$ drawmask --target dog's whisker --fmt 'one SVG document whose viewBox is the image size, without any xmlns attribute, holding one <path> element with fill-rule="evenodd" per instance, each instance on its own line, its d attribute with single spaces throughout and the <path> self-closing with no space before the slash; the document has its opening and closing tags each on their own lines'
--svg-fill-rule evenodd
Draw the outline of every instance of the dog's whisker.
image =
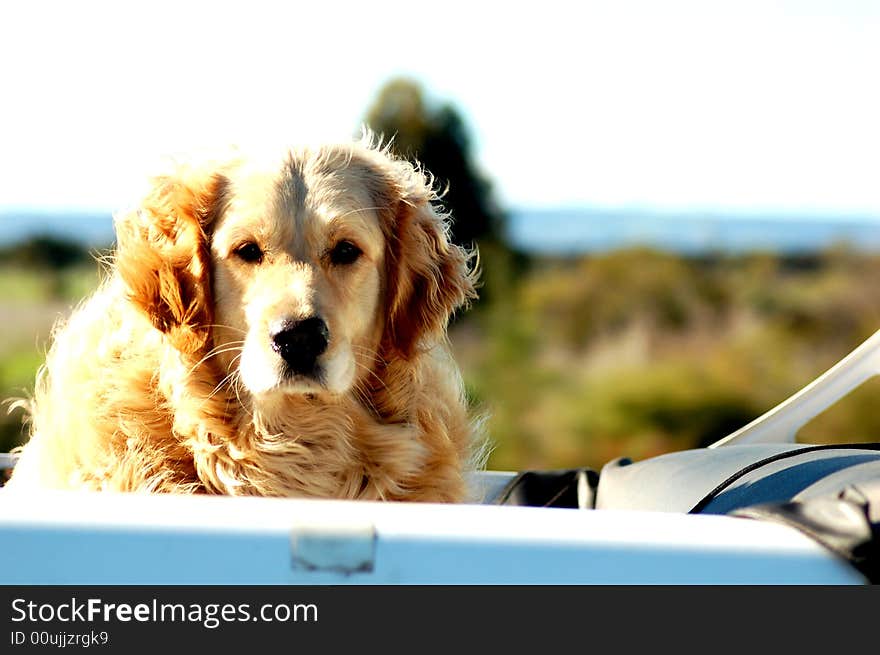
<svg viewBox="0 0 880 655">
<path fill-rule="evenodd" d="M 387 386 L 382 378 L 374 371 L 368 367 L 360 363 L 356 363 L 356 366 L 360 367 L 363 370 L 368 373 L 387 390 Z"/>
<path fill-rule="evenodd" d="M 214 348 L 205 355 L 191 367 L 188 373 L 191 374 L 200 366 L 213 357 L 228 353 L 229 352 L 242 352 L 245 341 L 239 342 L 231 342 Z"/>
<path fill-rule="evenodd" d="M 378 351 L 368 347 L 357 344 L 351 344 L 351 348 L 360 352 L 367 353 L 378 357 Z"/>
<path fill-rule="evenodd" d="M 214 388 L 210 394 L 205 399 L 210 399 L 220 391 L 220 389 L 238 373 L 237 369 L 231 372 L 224 377 Z"/>
<path fill-rule="evenodd" d="M 235 365 L 243 353 L 239 352 L 231 361 L 232 371 L 223 378 L 205 398 L 203 402 L 206 402 L 216 395 L 225 386 L 231 389 L 235 396 L 235 400 L 238 404 L 248 415 L 253 416 L 252 412 L 249 410 L 241 398 L 240 391 L 241 378 L 239 369 Z M 227 395 L 227 404 L 233 400 L 232 395 Z"/>
<path fill-rule="evenodd" d="M 224 324 L 215 323 L 211 324 L 208 324 L 203 327 L 214 328 L 216 327 L 228 329 L 241 334 L 247 334 L 247 330 L 233 326 Z"/>
<path fill-rule="evenodd" d="M 224 343 L 216 346 L 207 352 L 205 356 L 210 356 L 220 350 L 225 348 L 232 347 L 243 346 L 246 342 L 242 340 L 237 340 Z"/>
<path fill-rule="evenodd" d="M 357 368 L 363 370 L 375 379 L 381 386 L 387 390 L 387 386 L 382 378 L 372 367 L 360 362 L 355 359 L 355 364 Z"/>
<path fill-rule="evenodd" d="M 369 399 L 369 391 L 362 386 L 362 381 L 358 381 L 352 386 L 352 390 L 358 398 L 360 400 L 366 403 Z"/>
<path fill-rule="evenodd" d="M 365 347 L 352 344 L 351 347 L 353 351 L 361 354 L 365 356 L 375 362 L 384 365 L 388 362 L 376 351 Z"/>
<path fill-rule="evenodd" d="M 241 398 L 240 391 L 242 383 L 240 371 L 236 370 L 236 375 L 233 379 L 232 388 L 235 393 L 236 398 L 243 411 L 253 419 L 254 418 L 254 414 L 244 403 Z"/>
<path fill-rule="evenodd" d="M 242 353 L 240 353 L 234 357 L 231 363 L 233 368 L 222 380 L 215 385 L 211 392 L 202 399 L 201 407 L 204 407 L 204 405 L 220 392 L 223 387 L 230 384 L 234 376 L 238 374 L 238 370 L 235 366 L 235 363 Z M 229 401 L 229 397 L 227 397 L 227 404 Z"/>
<path fill-rule="evenodd" d="M 359 362 L 355 361 L 356 366 L 360 368 L 368 373 L 374 377 L 375 379 L 384 390 L 389 391 L 388 387 L 384 380 L 374 371 L 368 367 Z"/>
</svg>

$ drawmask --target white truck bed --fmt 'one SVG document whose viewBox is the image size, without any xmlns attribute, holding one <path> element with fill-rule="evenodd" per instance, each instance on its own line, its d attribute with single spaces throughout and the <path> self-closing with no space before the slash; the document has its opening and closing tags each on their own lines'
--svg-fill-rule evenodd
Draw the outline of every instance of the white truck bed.
<svg viewBox="0 0 880 655">
<path fill-rule="evenodd" d="M 0 489 L 0 536 L 4 565 L 0 572 L 1 584 L 666 584 L 861 584 L 866 581 L 856 570 L 796 530 L 780 525 L 732 517 L 649 512 L 511 507 L 486 504 L 440 505 L 347 501 L 61 492 L 22 494 Z M 490 500 L 510 474 L 484 473 L 474 478 L 474 498 Z"/>
</svg>

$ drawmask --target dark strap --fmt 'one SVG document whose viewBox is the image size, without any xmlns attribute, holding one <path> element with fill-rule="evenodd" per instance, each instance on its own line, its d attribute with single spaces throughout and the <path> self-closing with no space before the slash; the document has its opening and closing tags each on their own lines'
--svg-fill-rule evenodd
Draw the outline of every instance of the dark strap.
<svg viewBox="0 0 880 655">
<path fill-rule="evenodd" d="M 848 443 L 846 444 L 833 444 L 810 446 L 778 453 L 752 463 L 735 472 L 714 488 L 699 501 L 694 506 L 688 513 L 693 514 L 700 513 L 713 499 L 739 479 L 759 468 L 777 461 L 811 452 L 823 450 L 842 449 L 880 450 L 880 443 L 866 443 L 858 444 Z"/>
<path fill-rule="evenodd" d="M 545 471 L 527 471 L 520 473 L 507 484 L 494 503 L 501 505 L 590 509 L 595 506 L 595 493 L 599 477 L 595 471 L 585 468 Z"/>
<path fill-rule="evenodd" d="M 866 484 L 847 486 L 835 496 L 819 497 L 803 500 L 757 505 L 733 511 L 733 516 L 776 522 L 792 527 L 804 533 L 855 567 L 873 584 L 880 583 L 880 503 L 880 480 Z"/>
</svg>

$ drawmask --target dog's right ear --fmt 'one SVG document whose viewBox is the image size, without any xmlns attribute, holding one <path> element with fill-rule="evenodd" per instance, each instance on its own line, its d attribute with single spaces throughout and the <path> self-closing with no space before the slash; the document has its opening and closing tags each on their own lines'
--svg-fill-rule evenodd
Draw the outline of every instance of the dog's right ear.
<svg viewBox="0 0 880 655">
<path fill-rule="evenodd" d="M 164 333 L 174 347 L 185 353 L 193 353 L 205 347 L 210 337 L 210 326 L 213 320 L 210 272 L 210 254 L 207 231 L 223 209 L 227 180 L 215 167 L 209 170 L 191 170 L 182 167 L 173 173 L 153 178 L 150 191 L 136 210 L 115 217 L 117 243 L 115 266 L 128 289 L 129 300 L 147 316 L 155 327 Z"/>
</svg>

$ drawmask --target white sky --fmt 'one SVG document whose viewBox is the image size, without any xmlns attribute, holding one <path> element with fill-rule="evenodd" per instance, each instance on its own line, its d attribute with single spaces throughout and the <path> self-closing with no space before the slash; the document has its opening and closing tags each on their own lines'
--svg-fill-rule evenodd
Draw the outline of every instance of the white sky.
<svg viewBox="0 0 880 655">
<path fill-rule="evenodd" d="M 162 155 L 231 143 L 345 140 L 356 131 L 378 88 L 391 76 L 404 73 L 421 80 L 432 97 L 452 101 L 463 111 L 475 138 L 479 161 L 505 206 L 590 205 L 880 215 L 880 2 L 661 1 L 557 2 L 400 1 L 216 2 L 49 2 L 5 1 L 0 11 L 0 208 L 19 205 L 113 209 L 128 202 L 152 164 Z"/>
</svg>

